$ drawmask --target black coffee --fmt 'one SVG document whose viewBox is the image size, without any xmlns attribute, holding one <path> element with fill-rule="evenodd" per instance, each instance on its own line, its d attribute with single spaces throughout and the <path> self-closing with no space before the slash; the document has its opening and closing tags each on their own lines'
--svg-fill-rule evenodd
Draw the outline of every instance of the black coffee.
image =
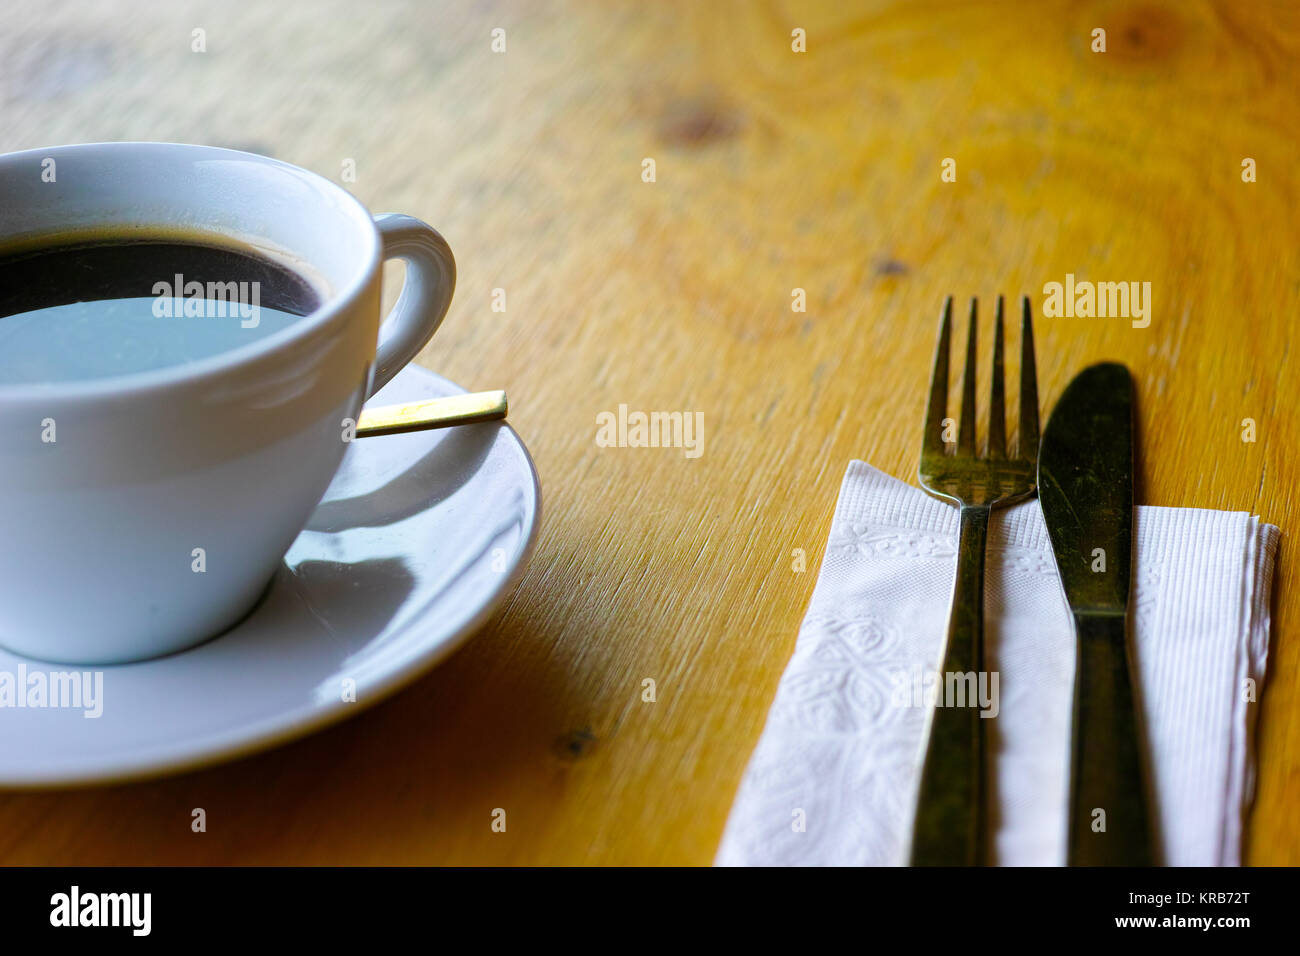
<svg viewBox="0 0 1300 956">
<path fill-rule="evenodd" d="M 231 350 L 284 329 L 320 306 L 320 294 L 310 282 L 284 265 L 256 254 L 227 247 L 175 241 L 105 240 L 56 245 L 0 256 L 0 384 L 82 380 L 139 372 L 193 361 Z"/>
</svg>

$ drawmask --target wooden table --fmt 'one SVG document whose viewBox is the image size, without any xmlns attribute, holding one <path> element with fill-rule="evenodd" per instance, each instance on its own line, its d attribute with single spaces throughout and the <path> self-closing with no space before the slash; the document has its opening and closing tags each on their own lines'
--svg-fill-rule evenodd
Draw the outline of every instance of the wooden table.
<svg viewBox="0 0 1300 956">
<path fill-rule="evenodd" d="M 471 388 L 508 387 L 512 422 L 534 453 L 545 491 L 543 533 L 526 578 L 478 637 L 412 688 L 343 725 L 253 759 L 157 782 L 71 792 L 0 795 L 0 860 L 22 863 L 708 863 L 810 596 L 841 477 L 852 457 L 913 481 L 924 388 L 941 297 L 1030 293 L 1040 311 L 1044 282 L 1078 279 L 1152 282 L 1153 320 L 1038 318 L 1040 384 L 1047 407 L 1084 363 L 1110 357 L 1130 364 L 1139 383 L 1145 502 L 1252 511 L 1289 532 L 1300 526 L 1295 325 L 1300 298 L 1299 13 L 1294 5 L 1237 2 L 866 4 L 723 3 L 265 4 L 248 11 L 178 0 L 150 10 L 119 2 L 0 7 L 0 150 L 115 138 L 196 141 L 264 151 L 341 181 L 345 161 L 356 162 L 355 193 L 375 211 L 408 211 L 445 231 L 462 270 L 452 314 L 421 361 Z M 1300 652 L 1290 637 L 1300 619 L 1300 580 L 1284 534 L 1268 685 L 1262 699 L 1259 784 L 1248 855 L 1255 864 L 1300 863 Z M 597 447 L 596 416 L 628 408 L 704 413 L 704 451 Z M 208 833 L 190 832 L 193 807 L 207 809 Z M 492 832 L 493 809 L 507 809 L 507 832 Z M 793 29 L 806 30 L 807 53 L 791 51 Z M 1091 52 L 1093 28 L 1106 30 L 1107 51 Z M 807 312 L 792 311 L 793 289 L 806 290 Z M 205 29 L 206 53 L 191 51 L 194 29 Z M 940 179 L 945 157 L 955 159 L 956 182 Z M 1257 441 L 1242 442 L 1244 418 L 1256 421 Z M 792 571 L 794 549 L 807 552 L 807 572 Z M 490 49 L 496 27 L 506 30 L 506 52 Z M 1242 181 L 1245 157 L 1255 160 L 1257 182 Z M 506 290 L 506 312 L 493 311 L 493 289 Z"/>
</svg>

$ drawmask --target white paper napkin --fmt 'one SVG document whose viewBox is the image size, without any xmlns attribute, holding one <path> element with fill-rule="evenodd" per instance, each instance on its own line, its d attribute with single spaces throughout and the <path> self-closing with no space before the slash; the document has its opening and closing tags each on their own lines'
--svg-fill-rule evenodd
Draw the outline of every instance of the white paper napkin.
<svg viewBox="0 0 1300 956">
<path fill-rule="evenodd" d="M 905 863 L 923 750 L 926 702 L 914 692 L 939 666 L 955 572 L 957 511 L 916 489 L 855 460 L 844 478 L 821 571 L 791 658 L 736 798 L 717 857 L 717 865 L 891 865 Z M 1132 625 L 1151 754 L 1164 859 L 1168 865 L 1236 865 L 1240 860 L 1243 820 L 1254 790 L 1253 731 L 1269 642 L 1269 598 L 1278 530 L 1246 513 L 1140 506 L 1136 512 Z M 985 634 L 988 669 L 999 673 L 998 715 L 986 722 L 993 756 L 990 799 L 995 860 L 1004 865 L 1062 865 L 1074 657 L 1073 633 L 1039 505 L 1033 500 L 993 514 L 987 552 Z"/>
</svg>

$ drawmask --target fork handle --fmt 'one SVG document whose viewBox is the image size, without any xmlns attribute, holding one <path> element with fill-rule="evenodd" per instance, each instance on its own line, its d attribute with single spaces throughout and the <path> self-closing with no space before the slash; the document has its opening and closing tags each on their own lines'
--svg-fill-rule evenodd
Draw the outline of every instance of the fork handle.
<svg viewBox="0 0 1300 956">
<path fill-rule="evenodd" d="M 985 864 L 985 737 L 978 697 L 979 680 L 984 671 L 983 622 L 983 591 L 987 532 L 990 510 L 987 506 L 961 506 L 956 576 L 943 664 L 936 678 L 936 706 L 932 713 L 915 818 L 910 861 L 913 866 L 958 865 L 972 866 Z M 975 675 L 975 700 L 944 700 L 949 675 Z M 970 687 L 959 677 L 953 681 L 954 689 Z"/>
<path fill-rule="evenodd" d="M 1124 614 L 1075 614 L 1077 644 L 1069 808 L 1068 866 L 1154 866 L 1152 828 L 1148 814 L 1143 768 L 1142 724 L 1136 708 Z"/>
</svg>

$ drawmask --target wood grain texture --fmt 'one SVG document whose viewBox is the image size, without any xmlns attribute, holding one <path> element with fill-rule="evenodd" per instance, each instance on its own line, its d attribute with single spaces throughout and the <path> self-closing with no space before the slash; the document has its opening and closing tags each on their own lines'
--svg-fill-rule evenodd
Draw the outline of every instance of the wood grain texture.
<svg viewBox="0 0 1300 956">
<path fill-rule="evenodd" d="M 913 481 L 926 380 L 941 297 L 1031 293 L 1065 277 L 1152 282 L 1154 309 L 1149 329 L 1117 319 L 1038 319 L 1039 378 L 1045 409 L 1086 362 L 1124 360 L 1138 380 L 1145 503 L 1254 511 L 1283 529 L 1270 677 L 1262 702 L 1259 788 L 1247 854 L 1253 864 L 1300 864 L 1300 654 L 1294 641 L 1300 590 L 1288 534 L 1300 525 L 1298 375 L 1292 340 L 1300 297 L 1299 12 L 1289 3 L 632 3 L 132 4 L 0 7 L 0 151 L 108 138 L 192 141 L 257 149 L 339 179 L 345 158 L 357 161 L 355 192 L 374 212 L 406 211 L 443 229 L 458 257 L 461 280 L 449 319 L 421 361 L 473 389 L 508 388 L 512 421 L 535 455 L 544 490 L 543 532 L 528 575 L 483 632 L 447 663 L 393 699 L 341 726 L 259 757 L 165 781 L 64 793 L 0 794 L 0 860 L 13 863 L 709 863 L 811 593 L 841 475 L 852 457 Z M 704 454 L 595 446 L 595 415 L 622 402 L 634 409 L 704 412 Z M 207 809 L 208 833 L 190 833 L 191 808 Z M 507 29 L 507 53 L 490 52 L 491 28 Z M 1107 29 L 1107 53 L 1089 51 L 1092 28 Z M 194 27 L 207 30 L 208 53 L 189 52 Z M 1241 182 L 1242 157 L 1257 160 L 1258 183 Z M 791 52 L 792 28 L 807 30 L 808 53 Z M 943 158 L 957 159 L 957 182 L 940 182 Z M 791 312 L 793 288 L 807 290 L 807 313 Z M 791 571 L 792 549 L 806 549 L 809 571 Z M 490 310 L 495 287 L 507 289 L 507 313 Z M 1258 442 L 1240 440 L 1245 417 L 1258 422 Z M 657 703 L 641 702 L 643 679 L 657 681 Z M 509 813 L 506 833 L 489 828 L 496 807 Z M 656 159 L 656 182 L 641 181 L 643 158 Z"/>
</svg>

